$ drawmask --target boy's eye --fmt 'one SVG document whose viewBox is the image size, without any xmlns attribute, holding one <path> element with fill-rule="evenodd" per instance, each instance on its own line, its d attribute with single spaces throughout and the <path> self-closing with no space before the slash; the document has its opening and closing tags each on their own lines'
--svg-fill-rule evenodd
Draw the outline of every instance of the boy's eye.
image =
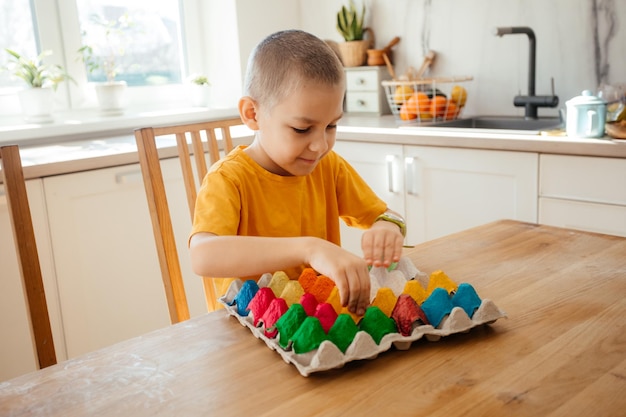
<svg viewBox="0 0 626 417">
<path fill-rule="evenodd" d="M 294 127 L 293 128 L 293 129 L 296 133 L 301 134 L 307 133 L 310 129 L 310 128 L 301 129 Z"/>
<path fill-rule="evenodd" d="M 337 125 L 335 124 L 333 125 L 328 125 L 327 128 L 328 129 L 330 130 L 338 128 L 337 127 Z"/>
</svg>

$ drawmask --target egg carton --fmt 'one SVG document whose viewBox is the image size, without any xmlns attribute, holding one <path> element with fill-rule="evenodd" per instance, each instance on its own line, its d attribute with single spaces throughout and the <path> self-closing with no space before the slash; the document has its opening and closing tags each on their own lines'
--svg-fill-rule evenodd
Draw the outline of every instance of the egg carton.
<svg viewBox="0 0 626 417">
<path fill-rule="evenodd" d="M 415 325 L 410 334 L 405 336 L 400 333 L 387 333 L 377 344 L 370 334 L 362 330 L 358 331 L 344 354 L 333 342 L 327 340 L 322 342 L 317 349 L 304 353 L 295 353 L 290 347 L 284 348 L 279 344 L 280 334 L 272 338 L 265 335 L 265 330 L 262 325 L 256 327 L 253 314 L 240 315 L 233 301 L 245 283 L 238 279 L 231 284 L 226 294 L 219 299 L 229 314 L 235 317 L 241 325 L 248 328 L 256 338 L 263 340 L 268 347 L 277 352 L 286 363 L 293 364 L 303 377 L 314 373 L 343 367 L 348 362 L 359 360 L 370 360 L 393 347 L 398 350 L 408 350 L 414 342 L 423 338 L 434 343 L 441 338 L 452 334 L 469 332 L 472 328 L 486 324 L 490 324 L 501 318 L 506 317 L 506 313 L 499 309 L 490 299 L 483 299 L 471 318 L 462 307 L 455 307 L 435 326 L 428 324 Z M 396 270 L 388 271 L 383 268 L 374 268 L 370 273 L 372 284 L 372 292 L 381 288 L 392 288 L 396 296 L 401 293 L 402 284 L 412 279 L 417 279 L 426 287 L 426 276 L 414 267 L 408 258 L 402 258 Z M 259 288 L 268 287 L 273 274 L 264 274 L 258 281 Z M 383 281 L 386 287 L 380 286 Z"/>
</svg>

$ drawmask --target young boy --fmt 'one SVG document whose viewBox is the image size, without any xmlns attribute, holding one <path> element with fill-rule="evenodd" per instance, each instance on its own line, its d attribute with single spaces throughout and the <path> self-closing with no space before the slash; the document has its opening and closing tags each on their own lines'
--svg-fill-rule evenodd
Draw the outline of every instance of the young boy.
<svg viewBox="0 0 626 417">
<path fill-rule="evenodd" d="M 256 133 L 252 145 L 239 147 L 211 167 L 198 194 L 190 243 L 192 266 L 196 274 L 207 277 L 257 277 L 266 272 L 285 271 L 291 279 L 297 279 L 304 267 L 308 266 L 332 279 L 338 288 L 342 304 L 361 316 L 369 304 L 370 284 L 368 266 L 387 266 L 400 259 L 405 229 L 402 218 L 388 209 L 346 161 L 332 151 L 335 141 L 337 121 L 341 118 L 345 84 L 343 67 L 336 55 L 322 40 L 306 32 L 290 30 L 271 34 L 255 48 L 249 59 L 243 96 L 239 102 L 239 111 L 243 122 Z M 363 259 L 340 247 L 340 216 L 348 225 L 367 229 L 362 236 Z"/>
</svg>

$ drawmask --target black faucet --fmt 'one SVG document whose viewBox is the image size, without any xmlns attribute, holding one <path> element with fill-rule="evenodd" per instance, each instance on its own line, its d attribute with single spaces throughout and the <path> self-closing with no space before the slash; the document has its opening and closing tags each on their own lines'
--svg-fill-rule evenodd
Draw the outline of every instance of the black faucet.
<svg viewBox="0 0 626 417">
<path fill-rule="evenodd" d="M 529 39 L 529 63 L 528 86 L 528 92 L 527 96 L 523 96 L 519 95 L 514 98 L 514 107 L 525 107 L 525 119 L 537 119 L 539 115 L 537 111 L 538 107 L 555 107 L 559 104 L 559 99 L 554 93 L 554 85 L 552 82 L 552 95 L 539 96 L 535 95 L 536 54 L 536 38 L 532 29 L 528 27 L 497 27 L 494 32 L 494 35 L 501 37 L 501 36 L 511 34 L 526 34 Z"/>
</svg>

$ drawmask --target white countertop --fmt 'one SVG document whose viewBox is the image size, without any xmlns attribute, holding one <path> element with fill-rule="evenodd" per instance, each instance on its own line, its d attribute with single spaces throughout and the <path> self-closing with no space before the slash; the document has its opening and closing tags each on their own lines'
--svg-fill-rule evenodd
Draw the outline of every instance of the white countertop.
<svg viewBox="0 0 626 417">
<path fill-rule="evenodd" d="M 396 143 L 406 145 L 415 145 L 515 151 L 605 157 L 626 158 L 626 140 L 616 140 L 607 136 L 598 139 L 574 138 L 553 135 L 512 133 L 502 130 L 451 128 L 404 125 L 396 121 L 393 116 L 371 117 L 346 116 L 341 122 L 338 132 L 338 139 L 342 140 L 361 141 L 381 143 Z"/>
<path fill-rule="evenodd" d="M 0 144 L 16 143 L 20 145 L 27 179 L 134 163 L 138 162 L 133 131 L 137 127 L 162 125 L 220 119 L 237 115 L 236 109 L 211 110 L 199 108 L 172 111 L 138 112 L 115 117 L 101 117 L 94 113 L 84 113 L 79 118 L 75 115 L 56 115 L 54 123 L 43 125 L 0 125 Z M 626 141 L 608 138 L 593 139 L 569 138 L 565 136 L 549 136 L 508 133 L 504 131 L 488 131 L 480 129 L 438 128 L 419 126 L 402 126 L 391 116 L 362 116 L 346 115 L 340 122 L 337 135 L 338 140 L 411 145 L 483 149 L 622 158 L 626 158 Z M 174 151 L 168 152 L 174 145 L 173 141 L 163 140 L 158 144 L 165 156 L 174 156 Z M 250 140 L 249 131 L 241 135 L 241 141 Z"/>
</svg>

